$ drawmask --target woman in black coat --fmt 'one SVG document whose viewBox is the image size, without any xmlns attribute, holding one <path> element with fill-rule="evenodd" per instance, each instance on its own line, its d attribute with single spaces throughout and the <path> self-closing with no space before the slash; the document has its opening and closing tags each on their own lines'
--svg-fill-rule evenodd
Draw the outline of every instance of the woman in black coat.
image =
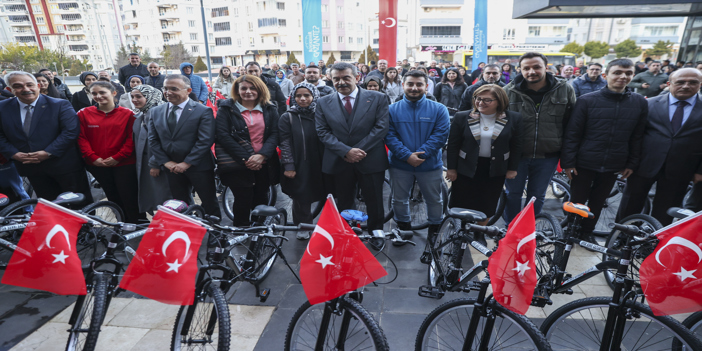
<svg viewBox="0 0 702 351">
<path fill-rule="evenodd" d="M 83 72 L 79 77 L 80 82 L 85 86 L 84 88 L 74 94 L 71 102 L 74 109 L 77 112 L 86 107 L 97 106 L 97 103 L 92 99 L 92 95 L 89 91 L 89 86 L 98 80 L 97 74 L 90 72 Z"/>
<path fill-rule="evenodd" d="M 433 92 L 438 102 L 449 108 L 449 113 L 452 117 L 458 111 L 456 111 L 460 105 L 463 92 L 469 87 L 464 81 L 458 70 L 454 68 L 451 68 L 446 71 L 442 78 L 441 83 L 436 85 Z"/>
<path fill-rule="evenodd" d="M 493 216 L 506 178 L 511 179 L 516 177 L 522 150 L 522 138 L 520 128 L 521 114 L 507 110 L 509 104 L 508 97 L 502 88 L 497 85 L 490 84 L 479 87 L 473 95 L 474 110 L 460 112 L 455 115 L 450 130 L 447 154 L 447 179 L 452 181 L 452 193 L 450 207 L 457 207 L 481 211 L 489 218 Z M 479 224 L 485 225 L 487 221 Z"/>
<path fill-rule="evenodd" d="M 283 192 L 293 199 L 293 224 L 312 223 L 314 218 L 311 212 L 312 203 L 324 200 L 325 193 L 322 167 L 323 145 L 317 135 L 315 124 L 315 114 L 316 104 L 319 97 L 318 90 L 311 84 L 303 82 L 295 86 L 291 94 L 289 110 L 280 117 L 279 124 L 279 140 L 283 173 L 280 183 Z M 300 231 L 297 236 L 298 239 L 303 240 L 309 239 L 311 233 Z"/>
<path fill-rule="evenodd" d="M 222 183 L 231 189 L 235 198 L 232 210 L 234 214 L 233 225 L 238 226 L 250 226 L 250 212 L 255 206 L 267 203 L 269 186 L 278 183 L 279 162 L 276 149 L 278 142 L 278 117 L 277 109 L 270 101 L 270 94 L 264 82 L 256 76 L 246 74 L 235 81 L 232 91 L 232 97 L 220 102 L 216 122 L 216 151 L 218 159 L 218 171 Z M 251 219 L 255 222 L 256 218 Z"/>
</svg>

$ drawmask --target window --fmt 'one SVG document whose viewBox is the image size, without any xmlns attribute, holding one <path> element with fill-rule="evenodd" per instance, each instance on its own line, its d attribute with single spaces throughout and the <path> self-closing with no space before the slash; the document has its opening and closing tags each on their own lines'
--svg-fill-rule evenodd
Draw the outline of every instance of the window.
<svg viewBox="0 0 702 351">
<path fill-rule="evenodd" d="M 207 28 L 213 28 L 213 25 L 211 21 L 207 21 Z"/>
<path fill-rule="evenodd" d="M 216 38 L 215 41 L 215 45 L 218 46 L 228 46 L 232 44 L 232 41 L 230 37 L 225 37 L 223 38 Z"/>
<path fill-rule="evenodd" d="M 603 37 L 603 32 L 599 31 L 595 33 L 595 41 L 602 41 Z"/>
<path fill-rule="evenodd" d="M 280 10 L 285 10 L 285 3 L 283 2 L 277 2 L 277 9 Z"/>
<path fill-rule="evenodd" d="M 327 36 L 323 36 L 323 43 L 329 43 L 329 37 Z"/>
<path fill-rule="evenodd" d="M 41 39 L 43 43 L 48 43 L 50 41 L 50 37 L 48 36 L 41 36 Z"/>
<path fill-rule="evenodd" d="M 503 40 L 514 40 L 515 38 L 515 29 L 505 29 L 507 28 L 503 29 Z"/>
<path fill-rule="evenodd" d="M 262 19 L 258 19 L 258 27 L 260 28 L 262 27 L 275 26 L 279 23 L 278 22 L 277 18 L 260 18 Z"/>
<path fill-rule="evenodd" d="M 249 37 L 249 44 L 252 48 L 255 44 L 255 42 L 253 37 Z"/>
<path fill-rule="evenodd" d="M 460 32 L 461 26 L 423 26 L 421 29 L 421 36 L 460 36 Z"/>
<path fill-rule="evenodd" d="M 234 8 L 233 11 L 235 17 L 238 17 L 239 14 L 238 9 L 239 8 Z"/>
<path fill-rule="evenodd" d="M 198 37 L 197 33 L 190 33 L 190 40 L 195 41 L 199 40 L 198 39 Z"/>
<path fill-rule="evenodd" d="M 220 8 L 215 8 L 211 10 L 211 17 L 217 17 L 228 16 L 229 14 L 229 12 L 228 7 L 218 7 Z"/>
<path fill-rule="evenodd" d="M 48 30 L 46 26 L 39 26 L 38 29 L 39 27 L 39 32 L 42 34 L 47 34 L 48 32 Z"/>
<path fill-rule="evenodd" d="M 193 14 L 193 7 L 187 7 L 186 9 L 186 13 L 189 14 Z"/>
<path fill-rule="evenodd" d="M 214 23 L 214 31 L 217 32 L 222 31 L 226 31 L 230 30 L 230 22 L 224 22 L 220 23 Z"/>
<path fill-rule="evenodd" d="M 263 37 L 261 37 L 261 42 L 262 44 L 265 43 L 265 38 Z"/>
<path fill-rule="evenodd" d="M 223 64 L 223 60 L 222 57 L 212 57 L 211 60 L 212 60 L 212 64 Z"/>
<path fill-rule="evenodd" d="M 242 43 L 241 44 L 241 39 L 239 38 L 237 38 L 237 46 L 240 47 L 241 47 Z"/>
<path fill-rule="evenodd" d="M 209 41 L 215 40 L 214 39 L 214 37 L 212 33 L 208 33 L 208 37 Z"/>
<path fill-rule="evenodd" d="M 32 9 L 35 14 L 39 14 L 43 13 L 41 11 L 41 6 L 39 5 L 32 5 Z"/>
<path fill-rule="evenodd" d="M 348 37 L 348 42 L 349 44 L 353 44 L 353 37 Z"/>
<path fill-rule="evenodd" d="M 323 20 L 322 23 L 322 28 L 329 28 L 329 21 L 327 20 Z"/>
<path fill-rule="evenodd" d="M 284 19 L 278 19 L 278 26 L 281 27 L 286 27 L 286 20 Z"/>
<path fill-rule="evenodd" d="M 343 29 L 344 27 L 344 23 L 342 22 L 338 22 L 337 24 L 337 28 L 339 29 Z"/>
<path fill-rule="evenodd" d="M 362 24 L 358 24 L 358 30 L 361 31 L 363 30 L 363 25 Z"/>
<path fill-rule="evenodd" d="M 59 2 L 58 7 L 60 10 L 71 10 L 78 9 L 79 7 L 77 3 L 60 3 Z"/>
<path fill-rule="evenodd" d="M 676 36 L 677 34 L 678 26 L 645 26 L 643 33 L 644 36 Z"/>
<path fill-rule="evenodd" d="M 530 37 L 539 37 L 540 35 L 540 31 L 541 27 L 539 26 L 529 26 L 529 30 L 528 35 Z"/>
<path fill-rule="evenodd" d="M 341 14 L 342 12 L 343 14 L 343 7 L 341 6 L 337 6 L 337 13 Z"/>
<path fill-rule="evenodd" d="M 560 37 L 561 36 L 565 36 L 566 34 L 566 26 L 554 26 L 553 28 L 553 32 L 554 36 Z"/>
<path fill-rule="evenodd" d="M 338 42 L 340 43 L 344 43 L 344 39 L 343 36 L 339 36 L 338 38 Z"/>
<path fill-rule="evenodd" d="M 273 43 L 278 43 L 278 37 L 273 37 Z"/>
<path fill-rule="evenodd" d="M 302 42 L 302 37 L 300 34 L 298 37 L 298 42 Z"/>
<path fill-rule="evenodd" d="M 358 39 L 357 37 L 357 44 L 363 44 L 363 38 L 359 37 Z"/>
<path fill-rule="evenodd" d="M 190 28 L 194 28 L 196 25 L 196 21 L 194 20 L 190 20 L 188 21 L 188 25 Z"/>
<path fill-rule="evenodd" d="M 321 7 L 322 12 L 328 12 L 328 5 L 322 5 L 322 9 Z"/>
<path fill-rule="evenodd" d="M 253 24 L 252 22 L 248 22 L 248 31 L 253 31 Z"/>
<path fill-rule="evenodd" d="M 61 17 L 62 20 L 69 21 L 74 21 L 82 19 L 80 14 L 62 14 Z"/>
<path fill-rule="evenodd" d="M 62 25 L 57 25 L 56 27 L 56 31 L 60 33 L 63 33 L 64 31 L 64 26 Z"/>
<path fill-rule="evenodd" d="M 36 19 L 37 23 L 41 24 L 45 23 L 44 17 L 36 17 Z"/>
<path fill-rule="evenodd" d="M 200 52 L 199 51 L 199 46 L 191 46 L 191 52 L 196 53 Z"/>
<path fill-rule="evenodd" d="M 340 60 L 352 60 L 352 52 L 350 51 L 341 51 L 340 54 Z"/>
</svg>

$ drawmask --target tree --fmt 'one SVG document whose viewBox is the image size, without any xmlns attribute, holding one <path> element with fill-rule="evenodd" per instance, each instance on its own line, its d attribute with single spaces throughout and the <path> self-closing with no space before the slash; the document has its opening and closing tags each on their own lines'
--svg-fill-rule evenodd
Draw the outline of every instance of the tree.
<svg viewBox="0 0 702 351">
<path fill-rule="evenodd" d="M 289 56 L 288 54 L 288 58 L 286 62 L 287 65 L 292 65 L 290 64 L 295 63 L 299 65 L 299 62 L 296 57 L 294 53 L 292 51 Z"/>
<path fill-rule="evenodd" d="M 603 57 L 609 53 L 609 44 L 605 42 L 597 41 L 589 41 L 584 46 L 584 54 L 594 59 Z"/>
<path fill-rule="evenodd" d="M 616 45 L 614 49 L 617 58 L 621 58 L 636 57 L 640 56 L 642 51 L 640 47 L 637 46 L 635 41 L 631 39 L 627 39 Z"/>
<path fill-rule="evenodd" d="M 366 50 L 362 52 L 358 60 L 359 63 L 367 64 L 371 61 L 378 61 L 378 59 L 377 55 L 370 45 L 369 45 Z M 368 58 L 364 57 L 366 52 L 368 52 Z"/>
<path fill-rule="evenodd" d="M 179 44 L 171 45 L 165 45 L 164 50 L 160 53 L 163 57 L 163 65 L 167 69 L 179 69 L 181 63 L 186 62 L 190 62 L 192 58 L 189 52 L 185 48 L 182 42 L 177 43 Z"/>
<path fill-rule="evenodd" d="M 661 57 L 661 56 L 670 54 L 672 51 L 673 43 L 669 41 L 665 41 L 660 40 L 650 49 L 646 49 L 645 54 L 649 56 L 654 56 Z"/>
<path fill-rule="evenodd" d="M 578 56 L 582 55 L 584 48 L 582 45 L 576 44 L 578 43 L 574 41 L 572 42 L 567 44 L 559 51 L 561 52 L 572 53 L 577 55 Z"/>
<path fill-rule="evenodd" d="M 78 60 L 73 60 L 70 67 L 69 75 L 73 76 L 77 76 L 81 74 L 82 72 L 89 71 L 93 68 L 91 64 L 90 63 L 89 65 L 87 60 L 82 61 Z"/>
<path fill-rule="evenodd" d="M 332 53 L 326 63 L 327 66 L 329 66 L 333 65 L 335 61 L 337 61 L 332 51 Z"/>
<path fill-rule="evenodd" d="M 35 46 L 17 43 L 6 43 L 0 47 L 0 64 L 4 67 L 8 68 L 12 70 L 32 71 L 37 64 L 37 57 L 39 53 L 39 49 Z"/>
<path fill-rule="evenodd" d="M 194 66 L 194 72 L 192 73 L 205 71 L 207 70 L 207 66 L 202 59 L 202 57 L 200 56 L 198 56 L 197 60 Z"/>
</svg>

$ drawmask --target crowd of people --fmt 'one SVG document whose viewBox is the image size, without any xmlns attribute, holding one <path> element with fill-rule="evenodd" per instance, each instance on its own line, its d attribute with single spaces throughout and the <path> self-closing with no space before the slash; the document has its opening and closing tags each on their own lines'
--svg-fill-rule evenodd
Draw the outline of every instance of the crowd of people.
<svg viewBox="0 0 702 351">
<path fill-rule="evenodd" d="M 671 223 L 666 208 L 681 205 L 690 182 L 702 181 L 702 104 L 700 94 L 702 64 L 673 66 L 653 60 L 638 63 L 619 58 L 604 65 L 597 63 L 553 67 L 545 55 L 530 51 L 515 61 L 482 64 L 470 73 L 456 61 L 452 64 L 396 62 L 394 68 L 382 59 L 372 66 L 358 63 L 267 65 L 251 62 L 241 67 L 222 67 L 211 88 L 188 61 L 180 64 L 180 74 L 163 75 L 157 62 L 143 64 L 137 54 L 130 54 L 130 63 L 120 69 L 116 82 L 108 72 L 83 72 L 79 78 L 84 88 L 72 94 L 67 86 L 47 68 L 35 73 L 12 71 L 3 77 L 7 88 L 0 103 L 0 188 L 18 199 L 30 196 L 23 191 L 20 176 L 27 177 L 38 197 L 53 199 L 66 190 L 86 194 L 86 204 L 92 201 L 86 170 L 100 183 L 108 199 L 120 205 L 128 222 L 140 221 L 171 197 L 191 203 L 194 189 L 207 213 L 221 218 L 214 174 L 234 192 L 234 225 L 246 226 L 256 219 L 249 216 L 254 206 L 267 203 L 269 186 L 278 184 L 293 200 L 293 222 L 312 222 L 311 205 L 332 192 L 340 209 L 353 208 L 358 186 L 366 203 L 369 230 L 383 229 L 383 181 L 389 171 L 395 222 L 400 229 L 410 229 L 409 195 L 415 181 L 421 189 L 427 208 L 430 242 L 439 227 L 443 217 L 442 178 L 452 181 L 451 206 L 479 210 L 492 218 L 503 187 L 508 195 L 504 218 L 508 224 L 522 208 L 523 194 L 536 197 L 535 212 L 541 212 L 550 180 L 559 163 L 571 180 L 571 201 L 588 204 L 597 218 L 583 222 L 584 238 L 592 241 L 591 234 L 605 200 L 618 177 L 628 179 L 618 216 L 639 213 L 653 183 L 657 183 L 652 215 L 664 224 Z M 695 187 L 690 206 L 700 211 L 702 190 Z M 205 103 L 216 93 L 224 98 L 216 101 L 216 113 Z M 447 171 L 442 170 L 445 151 Z M 310 238 L 304 231 L 297 238 Z"/>
</svg>

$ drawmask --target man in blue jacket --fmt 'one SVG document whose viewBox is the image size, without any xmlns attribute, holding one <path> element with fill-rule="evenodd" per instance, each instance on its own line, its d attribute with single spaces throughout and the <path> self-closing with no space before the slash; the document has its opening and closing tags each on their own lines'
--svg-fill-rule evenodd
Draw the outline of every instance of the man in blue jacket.
<svg viewBox="0 0 702 351">
<path fill-rule="evenodd" d="M 207 99 L 208 95 L 208 88 L 206 84 L 202 78 L 194 74 L 194 66 L 187 62 L 183 62 L 180 66 L 181 73 L 190 79 L 191 84 L 192 92 L 200 103 L 204 103 Z"/>
<path fill-rule="evenodd" d="M 427 242 L 431 242 L 442 221 L 442 210 L 441 185 L 443 173 L 442 166 L 442 148 L 446 143 L 449 131 L 449 114 L 447 108 L 441 104 L 426 98 L 427 77 L 422 71 L 417 70 L 407 73 L 402 79 L 404 99 L 389 106 L 390 123 L 389 131 L 385 139 L 389 152 L 390 175 L 392 180 L 394 219 L 400 230 L 411 230 L 409 207 L 410 192 L 415 179 L 423 194 L 427 208 L 429 226 Z M 429 256 L 426 250 L 422 257 L 423 263 Z"/>
<path fill-rule="evenodd" d="M 600 90 L 606 86 L 607 82 L 602 76 L 602 65 L 598 63 L 590 63 L 587 69 L 587 74 L 584 74 L 570 82 L 575 92 L 576 97 L 580 97 L 582 95 Z"/>
</svg>

